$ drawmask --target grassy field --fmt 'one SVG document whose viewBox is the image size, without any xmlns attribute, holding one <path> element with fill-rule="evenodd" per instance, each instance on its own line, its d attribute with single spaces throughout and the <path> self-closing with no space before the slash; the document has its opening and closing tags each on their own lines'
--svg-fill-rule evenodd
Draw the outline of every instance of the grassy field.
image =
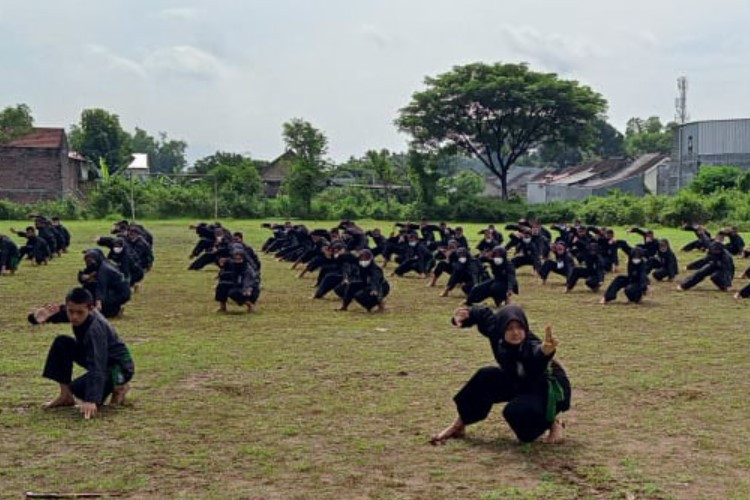
<svg viewBox="0 0 750 500">
<path fill-rule="evenodd" d="M 156 238 L 156 266 L 115 326 L 132 349 L 137 371 L 126 408 L 105 409 L 97 420 L 85 421 L 72 409 L 45 411 L 40 407 L 58 388 L 39 376 L 53 336 L 71 331 L 67 325 L 29 326 L 24 318 L 33 305 L 59 300 L 76 282 L 76 270 L 83 266 L 80 251 L 111 227 L 108 221 L 69 223 L 74 242 L 70 253 L 38 269 L 24 263 L 16 276 L 0 278 L 0 495 L 18 499 L 24 491 L 107 491 L 135 498 L 466 498 L 489 499 L 546 498 L 750 498 L 750 350 L 748 342 L 749 302 L 738 303 L 706 282 L 688 293 L 678 293 L 672 284 L 661 282 L 641 306 L 626 305 L 622 298 L 605 308 L 583 285 L 567 296 L 557 275 L 543 288 L 527 267 L 519 272 L 522 303 L 536 332 L 551 322 L 561 343 L 558 353 L 573 383 L 573 409 L 567 414 L 568 440 L 563 446 L 518 445 L 496 409 L 487 421 L 469 428 L 468 439 L 433 448 L 426 441 L 456 416 L 451 397 L 477 368 L 494 362 L 488 345 L 476 330 L 456 330 L 449 325 L 450 313 L 461 301 L 458 290 L 445 299 L 419 279 L 391 278 L 392 290 L 386 314 L 367 314 L 354 304 L 350 312 L 334 313 L 338 301 L 310 301 L 313 277 L 297 280 L 287 265 L 263 256 L 263 290 L 257 313 L 218 315 L 213 300 L 214 269 L 188 273 L 188 255 L 196 238 L 184 221 L 148 222 Z M 269 233 L 254 220 L 226 223 L 241 230 L 257 249 Z M 656 232 L 680 247 L 692 234 L 666 230 Z M 480 225 L 466 225 L 475 244 Z M 682 268 L 691 259 L 679 254 Z"/>
</svg>

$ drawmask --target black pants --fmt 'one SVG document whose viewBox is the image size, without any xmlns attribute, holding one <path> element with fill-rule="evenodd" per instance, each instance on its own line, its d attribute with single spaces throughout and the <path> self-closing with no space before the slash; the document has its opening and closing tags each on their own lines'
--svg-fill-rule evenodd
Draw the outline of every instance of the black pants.
<svg viewBox="0 0 750 500">
<path fill-rule="evenodd" d="M 205 238 L 201 238 L 197 243 L 191 253 L 191 257 L 195 258 L 204 252 L 210 252 L 214 244 L 214 241 Z"/>
<path fill-rule="evenodd" d="M 103 298 L 98 297 L 96 293 L 96 282 L 85 282 L 82 287 L 88 290 L 96 300 L 102 300 L 102 306 L 101 313 L 107 318 L 112 318 L 119 315 L 123 305 L 127 303 L 131 297 L 131 292 L 128 284 L 125 284 L 116 291 L 112 291 L 107 297 Z"/>
<path fill-rule="evenodd" d="M 655 268 L 652 274 L 653 278 L 657 280 L 657 281 L 661 281 L 665 279 L 666 278 L 671 278 L 669 275 L 669 271 L 664 267 L 658 267 L 660 268 Z"/>
<path fill-rule="evenodd" d="M 541 265 L 540 274 L 541 279 L 546 281 L 550 273 L 553 272 L 566 278 L 566 282 L 569 276 L 568 269 L 564 268 L 558 268 L 556 261 L 548 260 Z"/>
<path fill-rule="evenodd" d="M 241 287 L 237 287 L 230 283 L 219 283 L 216 288 L 215 295 L 215 300 L 220 302 L 225 303 L 230 299 L 239 305 L 244 305 L 248 302 L 255 304 L 259 297 L 260 291 L 257 287 L 252 289 L 251 295 L 245 295 L 243 290 Z"/>
<path fill-rule="evenodd" d="M 547 392 L 547 384 L 528 391 L 521 390 L 514 384 L 514 380 L 502 369 L 496 366 L 489 366 L 479 369 L 454 398 L 459 415 L 466 426 L 484 420 L 495 403 L 508 402 L 503 411 L 503 416 L 521 442 L 532 442 L 544 433 L 551 425 L 546 416 Z M 571 391 L 569 381 L 562 371 L 555 374 L 565 393 L 565 400 L 557 404 L 558 412 L 569 409 Z"/>
<path fill-rule="evenodd" d="M 750 284 L 748 284 L 739 291 L 739 293 L 740 297 L 745 298 L 749 298 L 750 296 Z"/>
<path fill-rule="evenodd" d="M 346 287 L 343 299 L 343 305 L 348 306 L 353 300 L 360 304 L 362 307 L 369 311 L 373 308 L 378 305 L 388 296 L 390 289 L 389 283 L 385 280 L 381 286 L 381 295 L 372 295 L 370 291 L 365 288 L 365 283 L 360 281 L 350 283 Z"/>
<path fill-rule="evenodd" d="M 526 265 L 530 265 L 533 266 L 534 270 L 538 271 L 540 267 L 537 259 L 532 258 L 532 256 L 526 255 L 520 255 L 514 257 L 511 261 L 516 269 Z"/>
<path fill-rule="evenodd" d="M 452 274 L 452 267 L 449 262 L 445 260 L 440 260 L 442 261 L 438 261 L 434 269 L 434 276 L 438 279 L 443 273 Z"/>
<path fill-rule="evenodd" d="M 343 281 L 343 275 L 339 273 L 327 273 L 323 278 L 317 288 L 315 294 L 315 298 L 319 299 L 322 298 L 331 291 L 335 289 L 341 285 Z"/>
<path fill-rule="evenodd" d="M 682 288 L 686 290 L 691 288 L 697 285 L 707 277 L 710 277 L 711 281 L 721 290 L 725 290 L 731 287 L 731 280 L 727 280 L 724 276 L 722 272 L 718 271 L 714 272 L 712 268 L 708 267 L 697 272 L 685 280 L 681 285 Z"/>
<path fill-rule="evenodd" d="M 615 300 L 618 293 L 622 288 L 629 301 L 638 303 L 640 301 L 645 291 L 643 287 L 636 283 L 630 283 L 629 277 L 622 275 L 615 277 L 615 278 L 606 290 L 604 297 L 607 302 Z"/>
<path fill-rule="evenodd" d="M 402 276 L 408 272 L 414 271 L 423 275 L 426 271 L 425 266 L 420 260 L 416 260 L 412 259 L 404 262 L 397 267 L 395 271 L 395 275 Z"/>
<path fill-rule="evenodd" d="M 466 301 L 467 305 L 471 305 L 477 303 L 481 303 L 489 297 L 493 299 L 496 306 L 498 306 L 502 303 L 506 302 L 507 299 L 508 287 L 506 283 L 500 281 L 494 280 L 487 280 L 474 286 L 471 290 Z"/>
<path fill-rule="evenodd" d="M 206 266 L 210 264 L 218 264 L 218 261 L 214 253 L 205 253 L 201 255 L 189 265 L 189 270 L 201 270 Z"/>
<path fill-rule="evenodd" d="M 85 368 L 86 354 L 83 346 L 76 342 L 75 338 L 69 336 L 59 335 L 53 342 L 46 361 L 43 373 L 43 377 L 65 385 L 69 385 L 72 393 L 79 399 L 85 400 L 88 377 L 88 373 L 71 381 L 74 363 Z M 125 368 L 112 366 L 108 371 L 101 401 L 91 401 L 100 405 L 114 389 L 113 371 L 118 373 L 117 385 L 123 385 L 132 379 L 133 371 L 132 366 Z"/>
<path fill-rule="evenodd" d="M 580 278 L 586 278 L 585 284 L 593 291 L 597 291 L 601 285 L 599 277 L 596 273 L 592 273 L 589 269 L 582 267 L 575 267 L 572 271 L 566 285 L 568 290 L 572 290 Z"/>
</svg>

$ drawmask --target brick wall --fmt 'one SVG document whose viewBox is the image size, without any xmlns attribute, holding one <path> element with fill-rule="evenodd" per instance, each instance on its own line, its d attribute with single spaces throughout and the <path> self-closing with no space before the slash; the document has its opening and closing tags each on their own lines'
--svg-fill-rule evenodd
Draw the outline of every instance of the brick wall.
<svg viewBox="0 0 750 500">
<path fill-rule="evenodd" d="M 69 173 L 68 169 L 67 152 L 64 157 L 60 154 L 65 149 L 19 148 L 6 148 L 0 147 L 0 199 L 8 199 L 15 202 L 27 203 L 44 200 L 61 198 L 63 191 L 63 165 L 65 168 L 67 178 Z"/>
</svg>

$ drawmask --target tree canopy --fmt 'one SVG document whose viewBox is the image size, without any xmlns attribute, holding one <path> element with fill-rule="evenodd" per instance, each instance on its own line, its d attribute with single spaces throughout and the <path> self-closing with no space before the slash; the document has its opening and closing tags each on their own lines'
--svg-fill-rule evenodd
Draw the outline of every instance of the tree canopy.
<svg viewBox="0 0 750 500">
<path fill-rule="evenodd" d="M 131 146 L 131 139 L 128 133 L 121 127 L 118 115 L 99 108 L 95 109 L 87 109 L 82 112 L 79 124 L 73 125 L 69 135 L 72 148 L 90 160 L 98 164 L 102 162 L 106 163 L 110 173 L 114 174 L 126 167 L 129 162 L 132 151 Z"/>
<path fill-rule="evenodd" d="M 166 132 L 159 132 L 159 139 L 155 138 L 142 129 L 136 127 L 135 132 L 132 137 L 131 144 L 132 151 L 136 153 L 146 153 L 149 158 L 150 171 L 154 173 L 177 173 L 182 171 L 187 165 L 187 161 L 185 156 L 187 145 L 186 141 L 168 139 Z"/>
<path fill-rule="evenodd" d="M 633 156 L 637 156 L 650 153 L 655 153 L 670 154 L 673 140 L 673 133 L 677 124 L 673 122 L 663 125 L 660 119 L 656 115 L 644 120 L 636 117 L 629 119 L 626 126 L 625 143 L 625 149 L 628 155 Z"/>
<path fill-rule="evenodd" d="M 33 128 L 33 119 L 30 108 L 25 104 L 17 104 L 19 105 L 6 107 L 0 114 L 0 144 L 12 141 L 14 139 L 30 133 Z"/>
<path fill-rule="evenodd" d="M 486 168 L 501 180 L 503 197 L 507 199 L 507 170 L 529 149 L 547 143 L 558 143 L 573 146 L 588 144 L 593 141 L 595 120 L 603 115 L 608 105 L 601 95 L 575 81 L 560 79 L 556 74 L 531 71 L 526 64 L 492 64 L 474 63 L 455 67 L 452 71 L 424 79 L 427 89 L 413 94 L 411 102 L 401 110 L 396 122 L 400 130 L 412 135 L 415 146 L 433 150 L 459 150 L 480 159 Z"/>
<path fill-rule="evenodd" d="M 309 214 L 311 210 L 312 196 L 323 189 L 325 185 L 323 170 L 325 163 L 324 156 L 327 152 L 328 140 L 324 133 L 316 128 L 310 123 L 301 119 L 294 119 L 283 124 L 283 137 L 287 148 L 295 154 L 290 173 L 283 186 L 285 193 L 289 195 L 293 203 L 305 214 Z"/>
</svg>

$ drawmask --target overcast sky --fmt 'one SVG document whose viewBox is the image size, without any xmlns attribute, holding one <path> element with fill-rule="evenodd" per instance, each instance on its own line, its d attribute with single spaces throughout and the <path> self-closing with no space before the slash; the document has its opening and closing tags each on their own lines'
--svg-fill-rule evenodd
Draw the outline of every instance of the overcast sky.
<svg viewBox="0 0 750 500">
<path fill-rule="evenodd" d="M 677 76 L 689 78 L 688 108 L 692 120 L 750 117 L 750 8 L 746 0 L 519 0 L 222 0 L 200 1 L 118 0 L 0 0 L 0 108 L 24 102 L 31 107 L 38 126 L 65 126 L 78 122 L 82 108 L 101 107 L 118 114 L 126 130 L 138 126 L 155 135 L 159 130 L 188 142 L 190 160 L 221 150 L 248 153 L 259 159 L 271 159 L 282 152 L 281 123 L 301 116 L 325 132 L 329 139 L 331 159 L 339 161 L 373 148 L 406 149 L 407 138 L 392 125 L 398 111 L 423 84 L 424 76 L 445 72 L 455 65 L 473 62 L 528 62 L 536 70 L 553 71 L 591 86 L 608 100 L 610 122 L 622 131 L 628 117 L 657 115 L 666 120 L 673 119 Z"/>
</svg>

